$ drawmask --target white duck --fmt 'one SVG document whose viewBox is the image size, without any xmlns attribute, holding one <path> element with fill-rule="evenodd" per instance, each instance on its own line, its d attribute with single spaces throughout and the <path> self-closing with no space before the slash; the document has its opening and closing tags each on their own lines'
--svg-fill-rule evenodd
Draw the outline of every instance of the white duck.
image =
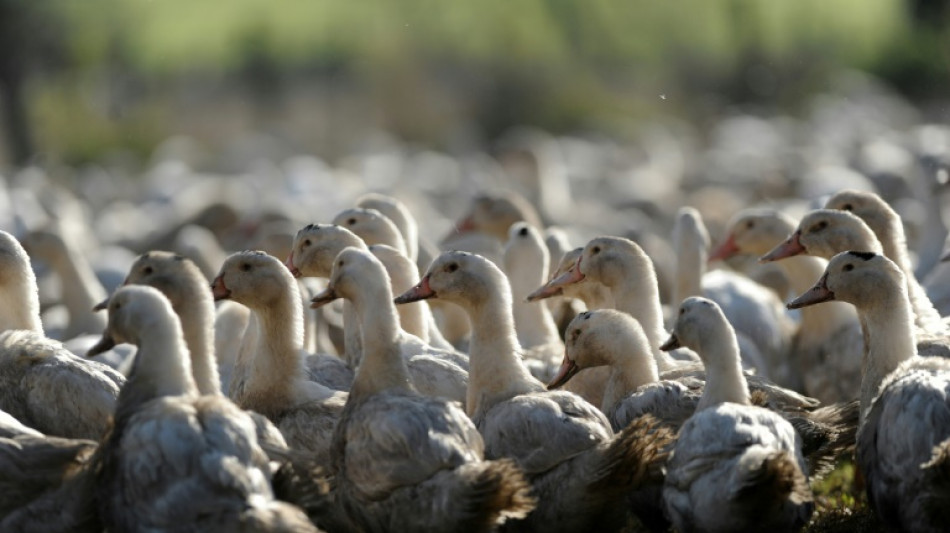
<svg viewBox="0 0 950 533">
<path fill-rule="evenodd" d="M 799 437 L 790 423 L 772 411 L 751 405 L 747 384 L 739 363 L 739 352 L 734 330 L 716 304 L 704 298 L 690 297 L 682 303 L 669 341 L 663 345 L 666 350 L 684 344 L 699 353 L 707 370 L 706 386 L 695 413 L 682 427 L 668 463 L 663 495 L 665 511 L 678 531 L 743 531 L 747 530 L 796 531 L 806 524 L 814 508 Z"/>
<path fill-rule="evenodd" d="M 881 255 L 861 252 L 842 252 L 830 261 L 824 274 L 814 287 L 788 304 L 793 308 L 834 300 L 851 303 L 857 308 L 867 340 L 861 391 L 862 416 L 856 451 L 857 463 L 864 475 L 868 499 L 880 518 L 890 526 L 908 531 L 945 531 L 948 526 L 945 503 L 946 488 L 950 483 L 950 363 L 944 358 L 918 356 L 912 310 L 903 273 L 899 266 Z"/>
<path fill-rule="evenodd" d="M 542 384 L 532 377 L 521 361 L 512 314 L 510 287 L 503 273 L 489 259 L 463 252 L 444 252 L 432 264 L 419 284 L 396 299 L 397 304 L 436 296 L 465 308 L 473 324 L 467 410 L 485 440 L 486 456 L 490 458 L 511 457 L 529 475 L 539 507 L 525 519 L 524 528 L 551 531 L 571 531 L 613 528 L 624 519 L 624 500 L 627 493 L 640 484 L 649 465 L 659 459 L 660 449 L 669 437 L 646 420 L 615 436 L 602 413 L 576 395 L 565 392 L 547 392 Z"/>
<path fill-rule="evenodd" d="M 303 310 L 296 282 L 279 260 L 262 252 L 245 251 L 230 255 L 212 284 L 214 299 L 232 299 L 250 308 L 255 320 L 249 327 L 254 327 L 253 343 L 244 345 L 232 373 L 229 395 L 240 407 L 260 413 L 270 419 L 281 431 L 291 448 L 305 449 L 320 454 L 328 452 L 332 430 L 342 410 L 347 394 L 308 379 L 304 362 L 302 324 Z"/>
<path fill-rule="evenodd" d="M 773 261 L 800 254 L 814 255 L 828 259 L 841 252 L 851 250 L 879 253 L 883 252 L 882 244 L 863 220 L 848 211 L 822 209 L 809 212 L 803 217 L 794 233 L 785 241 L 761 258 L 762 261 Z M 913 286 L 919 286 L 913 276 L 905 276 L 917 330 L 918 347 L 924 354 L 950 357 L 950 336 L 938 316 L 935 321 L 932 315 L 936 313 L 926 296 L 916 299 Z"/>
<path fill-rule="evenodd" d="M 853 190 L 843 190 L 832 196 L 826 203 L 825 208 L 848 211 L 853 213 L 864 221 L 871 229 L 883 247 L 884 255 L 896 263 L 904 272 L 908 285 L 908 291 L 914 310 L 916 324 L 929 334 L 943 334 L 947 332 L 946 326 L 914 274 L 913 264 L 910 257 L 901 216 L 876 193 Z"/>
<path fill-rule="evenodd" d="M 508 234 L 508 241 L 504 250 L 503 260 L 504 270 L 510 282 L 513 296 L 513 313 L 518 340 L 524 351 L 524 355 L 533 375 L 544 382 L 550 380 L 556 370 L 559 358 L 563 352 L 563 344 L 559 337 L 556 325 L 550 311 L 546 305 L 540 305 L 527 301 L 528 294 L 546 280 L 549 260 L 547 248 L 538 229 L 523 221 L 512 224 Z"/>
<path fill-rule="evenodd" d="M 783 305 L 774 292 L 758 284 L 747 277 L 725 270 L 706 271 L 710 238 L 700 213 L 692 207 L 682 207 L 678 213 L 673 230 L 673 243 L 677 256 L 675 281 L 672 302 L 681 302 L 689 296 L 705 296 L 718 304 L 736 330 L 740 345 L 740 353 L 744 368 L 755 369 L 756 373 L 774 379 L 780 384 L 801 391 L 801 375 L 786 357 L 794 330 L 793 321 L 787 316 Z"/>
<path fill-rule="evenodd" d="M 339 298 L 344 298 L 351 302 L 364 328 L 381 323 L 383 316 L 397 312 L 391 296 L 392 290 L 387 273 L 381 262 L 366 250 L 348 246 L 336 258 L 327 289 L 314 297 L 311 305 L 316 308 Z M 418 340 L 399 328 L 396 320 L 397 330 L 388 341 L 402 354 L 414 388 L 423 395 L 457 401 L 465 403 L 468 380 L 467 372 L 457 364 L 447 360 L 425 355 L 407 355 L 408 345 L 419 344 Z"/>
<path fill-rule="evenodd" d="M 654 265 L 639 245 L 630 240 L 618 237 L 598 237 L 588 242 L 578 258 L 575 266 L 560 276 L 548 282 L 542 289 L 546 292 L 554 292 L 558 289 L 587 280 L 604 285 L 610 290 L 616 309 L 628 313 L 640 323 L 654 351 L 654 356 L 661 373 L 677 369 L 683 364 L 658 348 L 664 337 L 662 310 Z M 687 352 L 682 356 L 694 362 L 697 355 Z"/>
<path fill-rule="evenodd" d="M 406 248 L 405 255 L 415 264 L 419 255 L 419 236 L 418 225 L 415 218 L 407 206 L 394 197 L 377 193 L 368 193 L 357 199 L 356 204 L 359 208 L 376 210 L 393 223 L 402 237 Z"/>
<path fill-rule="evenodd" d="M 367 245 L 356 235 L 343 227 L 334 225 L 311 224 L 299 230 L 294 240 L 293 250 L 285 263 L 295 276 L 318 277 L 329 277 L 335 256 L 346 247 L 354 247 L 367 250 Z M 451 349 L 441 349 L 427 344 L 412 335 L 404 334 L 400 340 L 400 346 L 405 356 L 426 355 L 445 360 L 466 369 L 468 365 L 465 355 Z M 344 301 L 344 316 L 345 352 L 343 358 L 351 368 L 357 368 L 361 356 L 360 323 L 359 318 L 351 302 Z"/>
<path fill-rule="evenodd" d="M 846 401 L 857 397 L 861 379 L 860 371 L 864 342 L 857 316 L 852 306 L 840 302 L 824 306 L 801 309 L 801 318 L 789 351 L 789 358 L 801 374 L 805 393 L 824 402 Z M 740 254 L 762 256 L 794 231 L 795 225 L 791 218 L 777 211 L 768 209 L 750 209 L 738 213 L 729 223 L 726 238 L 712 255 L 709 260 L 724 260 Z M 802 255 L 775 263 L 789 279 L 792 289 L 799 293 L 806 291 L 825 269 L 826 261 L 817 257 Z"/>
<path fill-rule="evenodd" d="M 317 531 L 301 510 L 274 499 L 268 457 L 258 445 L 254 421 L 230 401 L 219 396 L 201 396 L 191 376 L 189 357 L 179 322 L 167 299 L 154 288 L 139 285 L 120 288 L 110 300 L 108 334 L 118 342 L 135 343 L 139 348 L 130 375 L 116 407 L 113 428 L 97 453 L 95 467 L 100 515 L 107 530 L 167 529 L 236 530 L 247 527 L 272 530 Z"/>
<path fill-rule="evenodd" d="M 158 289 L 170 302 L 182 325 L 184 338 L 190 353 L 191 373 L 201 395 L 221 395 L 221 381 L 215 356 L 214 335 L 214 325 L 215 309 L 213 297 L 208 290 L 204 275 L 194 262 L 180 255 L 162 251 L 150 251 L 137 257 L 124 280 L 123 285 L 147 285 Z M 108 307 L 108 298 L 94 308 L 99 311 Z"/>
<path fill-rule="evenodd" d="M 356 527 L 364 531 L 405 531 L 414 530 L 453 531 L 479 531 L 492 529 L 500 519 L 523 516 L 535 506 L 522 473 L 509 460 L 483 461 L 484 444 L 475 427 L 456 403 L 418 395 L 397 344 L 401 332 L 383 266 L 367 251 L 347 247 L 336 258 L 328 288 L 315 298 L 323 303 L 339 296 L 349 298 L 360 312 L 364 331 L 364 354 L 342 417 L 335 431 L 332 464 L 336 480 L 338 501 Z"/>
</svg>

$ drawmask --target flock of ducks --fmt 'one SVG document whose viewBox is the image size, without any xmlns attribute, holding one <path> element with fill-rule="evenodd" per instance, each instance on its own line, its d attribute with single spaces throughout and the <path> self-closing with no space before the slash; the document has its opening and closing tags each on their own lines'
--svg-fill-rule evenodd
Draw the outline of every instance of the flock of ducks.
<svg viewBox="0 0 950 533">
<path fill-rule="evenodd" d="M 675 259 L 668 270 L 655 241 L 594 233 L 580 248 L 568 244 L 578 233 L 545 225 L 534 203 L 511 191 L 479 194 L 436 246 L 418 213 L 392 195 L 365 194 L 326 222 L 295 226 L 277 218 L 249 225 L 220 204 L 163 234 L 153 234 L 138 255 L 112 250 L 125 264 L 119 277 L 93 265 L 81 234 L 63 222 L 0 236 L 0 531 L 618 531 L 638 522 L 651 531 L 799 531 L 810 521 L 816 504 L 810 487 L 853 453 L 872 508 L 883 523 L 905 531 L 943 531 L 950 527 L 950 328 L 915 273 L 902 218 L 874 191 L 837 190 L 812 211 L 756 207 L 731 214 L 714 248 L 700 209 L 685 206 L 675 215 L 668 249 Z M 241 237 L 258 250 L 227 253 Z"/>
</svg>

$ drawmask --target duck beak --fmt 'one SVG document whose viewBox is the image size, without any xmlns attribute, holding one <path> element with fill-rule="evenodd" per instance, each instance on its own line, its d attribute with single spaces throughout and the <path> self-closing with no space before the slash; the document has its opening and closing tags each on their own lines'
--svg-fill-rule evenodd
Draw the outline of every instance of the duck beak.
<svg viewBox="0 0 950 533">
<path fill-rule="evenodd" d="M 671 333 L 669 339 L 662 344 L 659 348 L 663 351 L 671 351 L 682 347 L 680 342 L 675 333 Z"/>
<path fill-rule="evenodd" d="M 230 298 L 231 292 L 226 286 L 223 279 L 223 275 L 219 275 L 212 281 L 211 288 L 214 299 L 214 301 L 218 301 Z"/>
<path fill-rule="evenodd" d="M 827 286 L 827 273 L 818 280 L 814 287 L 790 302 L 785 306 L 789 309 L 796 309 L 824 302 L 835 300 L 835 295 Z"/>
<path fill-rule="evenodd" d="M 805 249 L 800 242 L 801 231 L 798 230 L 785 241 L 766 254 L 759 258 L 760 263 L 770 262 L 806 253 Z"/>
<path fill-rule="evenodd" d="M 532 302 L 552 297 L 563 295 L 563 287 L 552 287 L 549 282 L 531 293 L 526 297 L 526 301 Z"/>
<path fill-rule="evenodd" d="M 108 306 L 110 299 L 108 296 L 107 298 L 95 305 L 92 309 L 93 312 L 97 312 L 100 311 L 105 310 L 109 307 Z"/>
<path fill-rule="evenodd" d="M 288 256 L 284 263 L 284 264 L 295 278 L 300 278 L 302 275 L 299 269 L 294 265 L 293 258 L 293 251 Z"/>
<path fill-rule="evenodd" d="M 545 285 L 531 293 L 527 298 L 528 302 L 559 295 L 563 293 L 563 287 L 583 281 L 586 277 L 580 270 L 580 258 L 578 258 L 577 263 L 566 272 L 555 278 L 547 282 Z"/>
<path fill-rule="evenodd" d="M 562 386 L 570 380 L 580 369 L 575 362 L 568 357 L 566 350 L 558 373 L 547 385 L 547 390 L 553 390 Z"/>
<path fill-rule="evenodd" d="M 310 308 L 315 309 L 319 308 L 339 298 L 339 295 L 337 294 L 332 286 L 327 286 L 324 290 L 316 295 L 311 299 Z"/>
<path fill-rule="evenodd" d="M 99 341 L 86 352 L 86 357 L 93 357 L 109 350 L 116 346 L 117 344 L 108 331 L 104 331 Z"/>
<path fill-rule="evenodd" d="M 735 242 L 734 235 L 730 234 L 726 240 L 708 257 L 708 262 L 712 262 L 718 260 L 724 260 L 734 256 L 740 253 L 740 250 Z"/>
<path fill-rule="evenodd" d="M 419 301 L 424 299 L 437 298 L 437 294 L 431 288 L 429 284 L 429 275 L 427 274 L 419 283 L 404 293 L 393 300 L 395 304 L 404 304 Z"/>
</svg>

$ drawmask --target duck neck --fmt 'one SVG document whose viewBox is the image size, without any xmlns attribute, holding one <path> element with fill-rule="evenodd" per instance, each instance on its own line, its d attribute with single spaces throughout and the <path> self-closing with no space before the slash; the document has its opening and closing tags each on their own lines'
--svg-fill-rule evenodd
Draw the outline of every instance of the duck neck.
<svg viewBox="0 0 950 533">
<path fill-rule="evenodd" d="M 417 337 L 427 344 L 429 343 L 428 325 L 425 313 L 425 301 L 419 301 L 398 306 L 397 309 L 399 319 L 399 323 L 404 331 Z"/>
<path fill-rule="evenodd" d="M 916 356 L 917 350 L 911 310 L 904 290 L 892 290 L 880 291 L 881 299 L 871 308 L 860 310 L 859 314 L 865 341 L 865 349 L 860 402 L 863 420 L 884 379 L 906 360 Z"/>
<path fill-rule="evenodd" d="M 120 409 L 125 413 L 130 405 L 137 405 L 156 398 L 170 396 L 197 396 L 199 392 L 191 373 L 190 364 L 190 356 L 177 320 L 169 316 L 156 316 L 141 331 L 137 345 L 137 351 L 129 380 L 123 387 L 119 399 Z"/>
<path fill-rule="evenodd" d="M 688 238 L 678 244 L 675 282 L 674 287 L 673 302 L 677 304 L 690 296 L 703 296 L 702 283 L 702 278 L 705 273 L 705 267 L 707 254 L 704 249 L 699 248 L 695 243 L 688 242 Z"/>
<path fill-rule="evenodd" d="M 536 346 L 558 342 L 559 338 L 557 328 L 548 306 L 543 303 L 528 302 L 523 298 L 516 298 L 513 303 L 513 318 L 519 341 L 523 347 L 528 348 Z"/>
<path fill-rule="evenodd" d="M 387 390 L 414 391 L 406 365 L 402 357 L 397 341 L 400 333 L 400 329 L 391 289 L 387 283 L 377 279 L 362 279 L 358 285 L 358 289 L 350 298 L 359 317 L 363 332 L 362 345 L 363 356 L 355 376 L 351 391 L 351 398 L 363 398 Z"/>
<path fill-rule="evenodd" d="M 197 301 L 188 303 L 175 309 L 180 318 L 183 327 L 184 339 L 191 355 L 191 364 L 193 376 L 199 391 L 203 395 L 221 395 L 220 380 L 214 347 L 214 305 L 208 291 L 201 291 Z"/>
<path fill-rule="evenodd" d="M 483 413 L 499 402 L 520 394 L 545 390 L 539 381 L 532 377 L 520 359 L 521 348 L 515 335 L 510 296 L 503 291 L 489 290 L 482 299 L 468 310 L 472 324 L 470 347 L 469 385 L 466 397 L 468 414 Z"/>
<path fill-rule="evenodd" d="M 801 318 L 799 330 L 805 334 L 799 335 L 800 342 L 806 341 L 813 344 L 823 344 L 832 335 L 848 324 L 854 324 L 857 320 L 857 314 L 852 305 L 841 302 L 829 302 L 825 304 L 805 307 L 800 310 Z M 775 263 L 783 272 L 789 280 L 792 290 L 797 294 L 802 294 L 811 289 L 815 281 L 823 275 L 826 263 L 823 259 L 813 256 L 799 255 Z"/>
<path fill-rule="evenodd" d="M 23 283 L 9 283 L 0 290 L 0 300 L 7 304 L 0 306 L 0 331 L 7 330 L 29 330 L 40 334 L 44 333 L 40 315 L 40 307 L 37 286 L 32 270 L 28 270 L 29 279 Z"/>
<path fill-rule="evenodd" d="M 260 412 L 266 416 L 271 417 L 293 405 L 298 384 L 303 378 L 303 363 L 301 355 L 303 338 L 302 309 L 301 300 L 296 283 L 290 283 L 280 297 L 266 307 L 252 309 L 256 319 L 256 347 L 249 361 L 244 361 L 249 364 L 241 407 Z"/>
<path fill-rule="evenodd" d="M 69 312 L 71 325 L 66 334 L 67 338 L 81 334 L 100 330 L 106 326 L 106 318 L 103 313 L 95 313 L 90 311 L 93 307 L 106 298 L 106 294 L 86 259 L 77 251 L 66 245 L 60 251 L 59 255 L 50 263 L 61 279 L 63 303 Z"/>
<path fill-rule="evenodd" d="M 626 347 L 618 351 L 611 350 L 611 372 L 606 385 L 601 409 L 606 413 L 624 399 L 632 394 L 640 387 L 658 381 L 659 375 L 655 359 L 648 348 Z"/>
<path fill-rule="evenodd" d="M 750 396 L 747 383 L 741 368 L 739 349 L 734 332 L 728 324 L 722 331 L 708 332 L 705 336 L 699 349 L 703 355 L 706 371 L 706 382 L 704 391 L 698 406 L 697 411 L 723 403 L 728 402 L 751 406 Z"/>
<path fill-rule="evenodd" d="M 909 257 L 904 230 L 898 216 L 895 212 L 888 220 L 872 228 L 880 240 L 885 255 L 899 266 L 905 277 L 909 299 L 913 310 L 914 322 L 917 328 L 924 333 L 940 335 L 946 333 L 942 320 L 926 293 L 915 277 L 912 263 Z"/>
<path fill-rule="evenodd" d="M 659 349 L 665 338 L 659 292 L 653 265 L 649 265 L 649 269 L 643 271 L 647 273 L 639 278 L 623 276 L 618 279 L 605 280 L 614 300 L 616 309 L 625 312 L 634 318 L 641 324 L 649 344 L 658 368 L 661 373 L 674 369 L 679 365 L 670 355 Z M 633 269 L 624 269 L 628 272 L 633 272 Z"/>
</svg>

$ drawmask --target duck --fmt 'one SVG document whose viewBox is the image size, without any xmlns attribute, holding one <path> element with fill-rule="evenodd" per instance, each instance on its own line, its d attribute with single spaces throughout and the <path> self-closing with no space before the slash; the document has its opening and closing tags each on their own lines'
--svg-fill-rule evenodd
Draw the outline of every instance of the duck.
<svg viewBox="0 0 950 533">
<path fill-rule="evenodd" d="M 803 392 L 825 403 L 848 401 L 857 398 L 861 379 L 861 360 L 864 349 L 864 340 L 854 307 L 839 302 L 817 307 L 807 307 L 800 310 L 800 319 L 788 353 L 802 379 Z M 736 214 L 727 225 L 726 237 L 710 257 L 709 261 L 726 260 L 740 255 L 763 256 L 795 230 L 795 224 L 792 218 L 774 209 L 757 208 L 744 210 Z M 806 291 L 825 269 L 825 259 L 808 255 L 800 255 L 775 263 L 789 279 L 792 289 L 800 293 Z"/>
<path fill-rule="evenodd" d="M 418 223 L 407 206 L 395 197 L 379 193 L 372 192 L 363 195 L 356 200 L 356 207 L 364 209 L 371 209 L 377 211 L 392 222 L 399 232 L 405 244 L 405 256 L 414 263 L 418 261 L 419 253 L 419 238 Z"/>
<path fill-rule="evenodd" d="M 469 383 L 465 410 L 485 440 L 485 456 L 490 459 L 509 457 L 524 470 L 532 484 L 539 506 L 516 526 L 519 530 L 542 531 L 615 530 L 626 518 L 625 498 L 665 459 L 661 449 L 673 437 L 655 425 L 654 421 L 645 418 L 616 435 L 602 412 L 575 394 L 562 391 L 549 391 L 524 367 L 514 328 L 510 286 L 503 272 L 487 258 L 461 251 L 448 251 L 438 255 L 418 284 L 394 300 L 400 304 L 422 299 L 439 298 L 463 307 L 472 322 Z"/>
<path fill-rule="evenodd" d="M 663 315 L 653 263 L 640 246 L 631 240 L 620 237 L 602 236 L 591 240 L 585 245 L 574 266 L 560 276 L 547 282 L 545 291 L 553 292 L 561 288 L 587 280 L 606 286 L 610 292 L 616 309 L 626 312 L 637 319 L 654 348 L 654 356 L 661 373 L 680 368 L 682 362 L 658 349 L 663 339 Z M 688 363 L 699 362 L 696 354 L 681 351 L 679 355 Z M 696 366 L 687 364 L 692 368 Z"/>
<path fill-rule="evenodd" d="M 946 325 L 928 297 L 926 292 L 917 279 L 909 253 L 903 225 L 900 215 L 876 193 L 846 189 L 835 194 L 826 201 L 825 208 L 849 211 L 862 219 L 874 233 L 881 244 L 884 255 L 900 266 L 908 281 L 908 289 L 915 311 L 916 323 L 928 333 L 939 334 L 946 332 Z"/>
<path fill-rule="evenodd" d="M 397 312 L 391 296 L 383 299 L 383 295 L 392 293 L 392 288 L 384 266 L 372 253 L 361 248 L 347 247 L 337 257 L 326 289 L 311 300 L 311 307 L 319 307 L 341 297 L 350 301 L 356 311 L 361 324 L 376 324 L 383 320 L 376 316 Z M 419 340 L 413 338 L 398 326 L 398 319 L 395 324 L 398 329 L 390 340 L 392 344 L 404 358 L 414 388 L 421 394 L 465 403 L 468 378 L 467 371 L 454 362 L 426 355 L 407 355 L 407 344 L 414 344 Z M 361 256 L 359 252 L 372 256 L 374 261 Z M 341 269 L 340 262 L 345 262 L 347 269 Z M 348 252 L 345 257 L 341 257 L 344 251 Z"/>
<path fill-rule="evenodd" d="M 913 311 L 903 270 L 893 261 L 879 253 L 848 251 L 834 255 L 814 287 L 789 303 L 791 309 L 829 301 L 843 301 L 855 306 L 860 317 L 866 340 L 860 400 L 861 416 L 855 453 L 857 466 L 863 474 L 869 504 L 886 525 L 905 531 L 945 531 L 949 524 L 944 507 L 950 460 L 950 362 L 946 358 L 919 355 Z"/>
<path fill-rule="evenodd" d="M 0 333 L 0 408 L 13 416 L 26 425 L 48 435 L 71 438 L 98 439 L 107 428 L 109 420 L 125 378 L 109 366 L 80 358 L 68 350 L 59 342 L 32 331 L 24 330 L 8 330 Z"/>
<path fill-rule="evenodd" d="M 221 395 L 221 381 L 215 356 L 214 329 L 215 306 L 204 275 L 195 262 L 180 254 L 156 250 L 143 253 L 136 258 L 124 280 L 122 285 L 147 285 L 158 289 L 170 302 L 181 323 L 185 341 L 189 350 L 192 375 L 201 395 Z M 92 308 L 98 311 L 108 308 L 108 297 Z"/>
<path fill-rule="evenodd" d="M 794 327 L 777 295 L 743 275 L 721 269 L 706 272 L 710 238 L 699 211 L 688 206 L 679 209 L 673 229 L 673 242 L 677 257 L 673 302 L 680 302 L 691 296 L 704 296 L 718 303 L 737 332 L 743 366 L 761 375 L 774 378 L 779 384 L 801 391 L 801 375 L 789 364 L 787 355 Z"/>
<path fill-rule="evenodd" d="M 814 498 L 810 488 L 800 438 L 790 423 L 773 411 L 752 405 L 747 384 L 740 366 L 739 351 L 734 330 L 717 304 L 703 297 L 689 297 L 681 303 L 670 339 L 662 345 L 664 350 L 686 345 L 701 355 L 707 371 L 706 386 L 694 413 L 681 427 L 666 467 L 667 471 L 663 489 L 663 508 L 678 531 L 797 531 L 807 523 L 814 510 Z"/>
<path fill-rule="evenodd" d="M 333 218 L 331 223 L 346 228 L 362 239 L 366 245 L 379 244 L 387 244 L 408 256 L 408 250 L 407 245 L 399 229 L 393 221 L 375 209 L 365 208 L 350 208 L 342 211 Z"/>
<path fill-rule="evenodd" d="M 816 255 L 828 259 L 843 251 L 863 251 L 877 253 L 884 253 L 883 247 L 870 228 L 861 218 L 845 210 L 819 209 L 810 212 L 803 216 L 796 230 L 784 241 L 759 260 L 762 261 L 775 261 L 800 254 Z M 906 275 L 905 280 L 908 284 L 908 292 L 914 312 L 918 346 L 925 354 L 950 357 L 950 335 L 939 318 L 933 319 L 933 306 L 926 297 L 919 298 L 914 296 L 919 294 L 912 286 L 920 286 L 911 275 Z"/>
<path fill-rule="evenodd" d="M 285 264 L 295 276 L 312 277 L 329 277 L 334 258 L 343 249 L 350 246 L 367 249 L 367 244 L 355 234 L 338 225 L 309 224 L 298 231 L 294 239 L 293 250 Z M 344 333 L 344 352 L 343 359 L 350 368 L 357 368 L 361 357 L 360 320 L 350 301 L 344 301 L 343 309 Z M 405 356 L 426 355 L 447 361 L 466 369 L 468 365 L 466 356 L 454 349 L 442 349 L 432 346 L 409 334 L 404 334 L 399 342 Z M 424 361 L 419 361 L 419 365 L 424 365 Z"/>
<path fill-rule="evenodd" d="M 334 432 L 334 452 L 331 458 L 338 503 L 360 531 L 490 531 L 501 521 L 523 517 L 535 507 L 529 485 L 523 474 L 510 459 L 484 461 L 484 441 L 459 403 L 419 394 L 398 346 L 399 324 L 383 265 L 369 251 L 348 246 L 336 257 L 327 289 L 315 297 L 316 302 L 328 302 L 338 297 L 349 298 L 361 313 L 364 353 L 342 416 Z M 366 313 L 363 307 L 372 307 L 373 312 Z"/>
<path fill-rule="evenodd" d="M 191 366 L 180 323 L 167 298 L 150 286 L 130 285 L 117 290 L 108 303 L 108 325 L 105 333 L 118 343 L 137 343 L 138 351 L 128 378 L 116 406 L 113 425 L 93 458 L 100 515 L 106 530 L 170 529 L 225 530 L 256 528 L 279 531 L 318 531 L 301 509 L 274 499 L 268 457 L 258 444 L 254 421 L 238 407 L 222 396 L 200 395 L 191 373 Z"/>
<path fill-rule="evenodd" d="M 260 251 L 244 251 L 229 255 L 212 284 L 212 294 L 216 300 L 231 299 L 252 309 L 252 322 L 249 326 L 250 337 L 245 336 L 245 343 L 232 372 L 229 396 L 240 408 L 261 413 L 277 426 L 291 448 L 305 450 L 321 456 L 328 454 L 332 433 L 346 400 L 346 393 L 309 379 L 304 362 L 302 326 L 303 309 L 296 283 L 290 273 L 277 258 Z"/>
<path fill-rule="evenodd" d="M 546 305 L 540 305 L 527 301 L 526 296 L 547 278 L 548 250 L 542 239 L 540 231 L 524 221 L 511 224 L 503 257 L 504 270 L 510 282 L 513 295 L 513 314 L 519 342 L 523 349 L 526 362 L 530 367 L 534 376 L 545 382 L 552 378 L 563 350 L 563 344 L 560 339 L 556 325 L 550 311 Z"/>
<path fill-rule="evenodd" d="M 516 222 L 524 221 L 538 229 L 543 229 L 541 218 L 534 206 L 526 199 L 518 193 L 508 190 L 484 191 L 472 198 L 469 208 L 456 222 L 451 237 L 471 233 L 480 233 L 495 239 L 499 244 L 507 241 L 510 226 Z"/>
</svg>

